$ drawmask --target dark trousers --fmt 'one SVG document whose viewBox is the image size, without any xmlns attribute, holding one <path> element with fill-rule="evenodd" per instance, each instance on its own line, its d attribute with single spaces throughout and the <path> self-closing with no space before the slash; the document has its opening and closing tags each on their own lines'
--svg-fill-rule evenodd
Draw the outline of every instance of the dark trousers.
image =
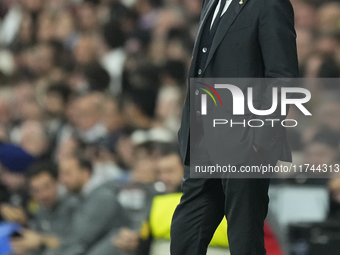
<svg viewBox="0 0 340 255">
<path fill-rule="evenodd" d="M 189 166 L 185 164 L 182 186 L 183 194 L 181 200 L 174 213 L 171 228 L 171 255 L 197 255 L 206 254 L 207 247 L 211 240 L 216 229 L 225 215 L 228 223 L 227 232 L 231 255 L 265 255 L 266 251 L 264 245 L 264 221 L 267 215 L 269 199 L 268 196 L 268 188 L 270 179 L 260 179 L 250 178 L 246 179 L 234 178 L 206 179 L 189 178 L 190 174 Z M 264 160 L 253 150 L 246 164 L 251 165 L 260 165 Z"/>
</svg>

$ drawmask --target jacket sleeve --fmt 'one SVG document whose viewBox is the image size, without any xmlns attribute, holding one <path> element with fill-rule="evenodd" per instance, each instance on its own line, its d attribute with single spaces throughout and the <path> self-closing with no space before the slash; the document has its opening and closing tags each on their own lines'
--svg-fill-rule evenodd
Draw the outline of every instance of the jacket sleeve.
<svg viewBox="0 0 340 255">
<path fill-rule="evenodd" d="M 291 78 L 297 78 L 299 74 L 296 43 L 296 34 L 294 26 L 294 13 L 293 8 L 289 0 L 264 0 L 259 19 L 259 38 L 258 38 L 263 58 L 263 62 L 265 71 L 265 78 L 261 85 L 261 105 L 260 109 L 264 110 L 272 107 L 272 89 L 277 86 L 278 94 L 277 108 L 272 114 L 264 116 L 257 116 L 258 119 L 275 119 L 279 121 L 264 121 L 265 125 L 254 129 L 254 144 L 263 149 L 269 149 L 271 145 L 279 136 L 282 130 L 281 121 L 285 119 L 289 109 L 287 105 L 286 115 L 281 115 L 281 88 L 293 86 L 296 80 Z M 274 128 L 272 126 L 274 122 Z"/>
<path fill-rule="evenodd" d="M 109 234 L 111 230 L 110 223 L 113 219 L 118 221 L 122 219 L 115 219 L 118 210 L 121 210 L 121 208 L 118 204 L 118 202 L 113 192 L 107 189 L 106 189 L 92 195 L 91 202 L 87 202 L 87 205 L 83 209 L 81 218 L 77 219 L 77 223 L 74 224 L 71 237 L 68 237 L 67 240 L 61 239 L 61 243 L 65 246 L 63 254 L 66 255 L 78 255 L 83 254 L 95 243 L 105 236 L 105 234 Z"/>
</svg>

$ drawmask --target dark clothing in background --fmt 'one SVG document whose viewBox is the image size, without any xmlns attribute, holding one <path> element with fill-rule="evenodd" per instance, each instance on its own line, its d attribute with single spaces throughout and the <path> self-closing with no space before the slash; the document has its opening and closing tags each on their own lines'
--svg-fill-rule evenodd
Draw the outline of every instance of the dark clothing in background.
<svg viewBox="0 0 340 255">
<path fill-rule="evenodd" d="M 127 182 L 123 183 L 111 182 L 107 184 L 116 190 L 117 194 L 117 199 L 124 209 L 128 216 L 131 221 L 131 229 L 137 231 L 140 229 L 142 222 L 149 216 L 150 209 L 154 196 L 160 194 L 156 190 L 153 183 L 149 184 L 142 183 L 136 182 Z"/>
<path fill-rule="evenodd" d="M 50 209 L 51 208 L 40 207 L 34 217 L 30 222 L 30 227 L 35 231 L 41 234 L 48 236 L 56 236 L 60 239 L 65 238 L 72 232 L 72 218 L 77 205 L 77 202 L 75 198 L 70 196 L 64 196 L 59 198 L 54 207 Z M 43 255 L 57 255 L 61 253 L 60 249 L 41 249 L 43 250 L 33 252 L 36 255 L 40 254 Z"/>
<path fill-rule="evenodd" d="M 118 201 L 116 192 L 112 189 L 104 185 L 97 187 L 87 193 L 82 193 L 79 197 L 79 203 L 74 214 L 71 233 L 66 237 L 61 239 L 61 247 L 63 255 L 72 255 L 89 254 L 93 255 L 120 254 L 114 252 L 114 248 L 110 241 L 120 228 L 129 226 L 130 222 L 124 210 Z M 106 253 L 103 252 L 104 249 Z"/>
</svg>

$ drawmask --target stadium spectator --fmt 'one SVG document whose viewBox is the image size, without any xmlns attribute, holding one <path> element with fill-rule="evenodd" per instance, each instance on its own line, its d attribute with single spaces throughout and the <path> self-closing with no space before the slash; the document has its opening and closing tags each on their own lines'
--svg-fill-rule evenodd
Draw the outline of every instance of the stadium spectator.
<svg viewBox="0 0 340 255">
<path fill-rule="evenodd" d="M 41 161 L 32 165 L 27 173 L 30 192 L 34 201 L 37 203 L 38 209 L 33 218 L 30 220 L 28 225 L 31 229 L 26 229 L 22 231 L 22 237 L 18 237 L 12 240 L 12 246 L 15 254 L 25 253 L 29 251 L 35 254 L 60 254 L 61 251 L 51 245 L 52 247 L 40 245 L 38 246 L 34 243 L 30 242 L 37 234 L 41 236 L 56 236 L 59 238 L 65 238 L 71 231 L 73 213 L 77 205 L 76 200 L 71 197 L 66 195 L 60 188 L 58 180 L 58 170 L 56 165 L 48 161 Z"/>
<path fill-rule="evenodd" d="M 1 170 L 0 175 L 2 186 L 2 192 L 0 204 L 0 221 L 4 220 L 8 221 L 17 222 L 21 224 L 26 224 L 28 219 L 32 212 L 31 212 L 29 207 L 30 199 L 27 190 L 25 173 L 34 161 L 34 157 L 21 148 L 12 144 L 6 144 L 4 143 L 0 145 L 0 158 Z"/>
<path fill-rule="evenodd" d="M 32 231 L 24 232 L 23 239 L 18 244 L 15 239 L 12 244 L 16 246 L 14 250 L 18 250 L 20 255 L 23 248 L 25 254 L 25 248 L 31 249 L 38 249 L 41 245 L 53 250 L 57 249 L 59 254 L 91 254 L 95 255 L 104 254 L 119 254 L 118 247 L 116 253 L 113 252 L 114 247 L 106 253 L 102 253 L 106 245 L 105 239 L 112 237 L 119 228 L 128 226 L 129 221 L 123 209 L 118 202 L 114 190 L 102 185 L 92 178 L 92 165 L 90 161 L 79 155 L 74 155 L 63 160 L 60 165 L 59 172 L 60 179 L 70 193 L 77 195 L 78 201 L 72 220 L 70 228 L 71 230 L 67 235 L 59 236 L 55 232 L 51 235 L 42 235 Z M 30 245 L 25 247 L 29 243 Z"/>
</svg>

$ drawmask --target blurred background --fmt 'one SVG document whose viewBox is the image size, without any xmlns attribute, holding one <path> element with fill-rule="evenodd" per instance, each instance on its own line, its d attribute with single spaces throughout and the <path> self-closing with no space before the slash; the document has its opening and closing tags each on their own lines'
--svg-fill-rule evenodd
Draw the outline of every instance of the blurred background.
<svg viewBox="0 0 340 255">
<path fill-rule="evenodd" d="M 169 255 L 169 244 L 171 216 L 180 198 L 180 186 L 183 169 L 177 146 L 177 132 L 179 127 L 183 101 L 187 91 L 187 74 L 201 9 L 201 0 L 0 0 L 0 254 L 84 254 L 91 255 L 140 254 Z M 284 178 L 272 180 L 270 191 L 270 208 L 265 227 L 267 255 L 293 254 L 298 255 L 317 254 L 340 255 L 340 178 L 311 178 L 298 174 Z M 340 78 L 340 2 L 321 0 L 291 0 L 295 11 L 295 22 L 301 78 Z M 321 81 L 302 84 L 312 92 L 312 99 L 307 105 L 314 118 L 306 122 L 295 108 L 290 108 L 289 117 L 300 120 L 298 128 L 288 130 L 294 163 L 335 164 L 340 162 L 340 86 L 338 82 Z M 209 254 L 228 254 L 228 243 L 225 237 L 225 222 L 217 230 L 209 248 Z"/>
</svg>

